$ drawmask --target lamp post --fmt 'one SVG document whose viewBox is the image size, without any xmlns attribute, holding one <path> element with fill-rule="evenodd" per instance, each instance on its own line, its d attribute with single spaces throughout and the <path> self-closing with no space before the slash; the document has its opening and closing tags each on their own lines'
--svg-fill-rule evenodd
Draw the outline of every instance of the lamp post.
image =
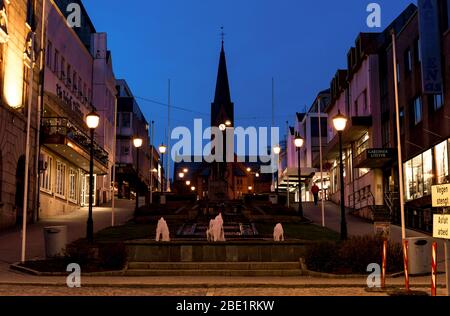
<svg viewBox="0 0 450 316">
<path fill-rule="evenodd" d="M 86 115 L 86 124 L 90 131 L 90 136 L 91 140 L 90 147 L 90 153 L 89 186 L 89 204 L 88 213 L 87 228 L 87 232 L 86 236 L 89 243 L 93 243 L 94 234 L 93 211 L 93 207 L 94 199 L 93 201 L 94 189 L 94 134 L 95 130 L 99 125 L 100 120 L 100 116 L 94 111 Z"/>
<path fill-rule="evenodd" d="M 135 212 L 137 212 L 139 208 L 139 181 L 140 183 L 139 174 L 139 168 L 140 148 L 142 147 L 143 143 L 143 139 L 139 137 L 135 137 L 133 140 L 133 144 L 136 149 L 136 174 L 137 172 L 136 181 L 136 199 Z"/>
<path fill-rule="evenodd" d="M 298 179 L 299 197 L 299 201 L 298 212 L 300 217 L 303 217 L 303 213 L 302 198 L 301 177 L 301 148 L 302 148 L 304 144 L 304 139 L 299 135 L 301 134 L 297 134 L 294 141 L 295 147 L 297 148 L 298 158 Z"/>
<path fill-rule="evenodd" d="M 164 154 L 166 153 L 167 149 L 167 147 L 163 144 L 162 143 L 159 147 L 159 151 L 161 155 L 162 166 L 164 167 Z M 165 191 L 164 174 L 165 173 L 163 173 L 161 181 L 161 190 L 163 194 Z"/>
<path fill-rule="evenodd" d="M 345 193 L 344 172 L 343 153 L 342 134 L 346 127 L 348 119 L 338 111 L 338 113 L 333 119 L 333 123 L 334 127 L 338 133 L 339 141 L 339 157 L 340 163 L 339 161 L 340 169 L 340 197 L 341 219 L 341 240 L 346 240 L 348 235 L 347 232 L 347 228 L 345 206 Z"/>
<path fill-rule="evenodd" d="M 277 157 L 277 163 L 276 180 L 276 194 L 278 197 L 279 191 L 279 156 L 281 152 L 281 147 L 278 145 L 276 145 L 273 149 L 274 153 Z"/>
</svg>

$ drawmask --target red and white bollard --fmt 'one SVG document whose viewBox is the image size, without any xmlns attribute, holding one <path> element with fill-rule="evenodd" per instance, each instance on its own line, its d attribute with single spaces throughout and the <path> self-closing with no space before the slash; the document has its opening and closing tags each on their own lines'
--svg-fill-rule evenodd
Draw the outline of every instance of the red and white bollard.
<svg viewBox="0 0 450 316">
<path fill-rule="evenodd" d="M 409 248 L 408 244 L 408 240 L 404 240 L 403 243 L 403 249 L 404 265 L 405 283 L 405 290 L 409 292 L 410 290 L 409 278 L 408 267 L 408 248 Z"/>
<path fill-rule="evenodd" d="M 432 246 L 432 275 L 431 273 L 432 278 L 431 291 L 431 296 L 437 296 L 437 244 L 435 241 Z"/>
<path fill-rule="evenodd" d="M 387 251 L 388 241 L 386 240 L 385 239 L 383 243 L 382 258 L 382 269 L 381 282 L 382 280 L 381 287 L 384 288 L 385 288 L 386 284 L 386 276 L 387 258 Z"/>
</svg>

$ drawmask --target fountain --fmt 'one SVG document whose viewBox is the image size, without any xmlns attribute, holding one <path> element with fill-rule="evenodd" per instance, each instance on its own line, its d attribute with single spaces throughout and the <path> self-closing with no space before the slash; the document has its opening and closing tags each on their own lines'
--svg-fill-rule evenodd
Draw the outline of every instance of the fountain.
<svg viewBox="0 0 450 316">
<path fill-rule="evenodd" d="M 273 235 L 275 243 L 276 242 L 280 242 L 284 241 L 284 231 L 283 227 L 281 223 L 279 223 L 275 226 Z"/>
<path fill-rule="evenodd" d="M 165 218 L 161 218 L 158 222 L 156 232 L 156 242 L 162 241 L 165 242 L 170 242 L 170 234 L 169 229 L 167 223 L 164 219 Z"/>
<path fill-rule="evenodd" d="M 222 242 L 226 241 L 225 238 L 223 223 L 224 224 L 223 218 L 221 212 L 216 218 L 210 221 L 209 226 L 209 227 L 206 232 L 207 240 L 210 242 Z"/>
</svg>

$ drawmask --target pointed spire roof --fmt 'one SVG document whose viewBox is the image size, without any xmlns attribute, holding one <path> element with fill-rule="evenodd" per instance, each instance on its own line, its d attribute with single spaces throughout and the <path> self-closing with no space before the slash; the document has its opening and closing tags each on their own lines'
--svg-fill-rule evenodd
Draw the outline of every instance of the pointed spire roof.
<svg viewBox="0 0 450 316">
<path fill-rule="evenodd" d="M 221 49 L 219 65 L 218 72 L 216 87 L 214 103 L 219 104 L 227 104 L 231 103 L 231 97 L 227 71 L 226 58 L 224 48 L 224 42 L 222 39 L 222 49 Z"/>
</svg>

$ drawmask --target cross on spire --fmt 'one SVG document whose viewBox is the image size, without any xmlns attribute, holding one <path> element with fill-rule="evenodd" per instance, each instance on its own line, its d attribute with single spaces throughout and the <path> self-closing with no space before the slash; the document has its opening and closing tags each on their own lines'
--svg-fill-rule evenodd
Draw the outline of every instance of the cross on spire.
<svg viewBox="0 0 450 316">
<path fill-rule="evenodd" d="M 224 26 L 221 26 L 221 34 L 220 32 L 222 43 L 222 47 L 224 43 L 224 39 L 226 34 L 224 32 Z"/>
</svg>

